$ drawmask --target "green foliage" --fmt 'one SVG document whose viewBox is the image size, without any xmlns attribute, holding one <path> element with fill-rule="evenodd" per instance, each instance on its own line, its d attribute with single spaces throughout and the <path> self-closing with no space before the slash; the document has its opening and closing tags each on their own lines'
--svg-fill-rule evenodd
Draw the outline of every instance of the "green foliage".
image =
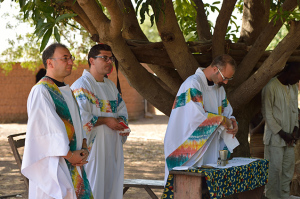
<svg viewBox="0 0 300 199">
<path fill-rule="evenodd" d="M 155 19 L 155 22 L 157 22 L 159 18 L 160 13 L 162 13 L 164 18 L 165 14 L 164 11 L 165 8 L 161 7 L 162 3 L 163 0 L 145 0 L 147 1 L 139 0 L 135 0 L 136 4 L 136 16 L 139 9 L 140 20 L 141 24 L 143 24 L 145 20 L 146 16 L 145 14 L 146 14 L 150 17 L 151 25 L 152 28 Z M 148 8 L 152 6 L 152 7 L 154 9 L 154 13 L 150 13 L 151 8 L 150 9 Z M 140 7 L 142 8 L 139 8 Z"/>
<path fill-rule="evenodd" d="M 65 1 L 53 1 L 31 0 L 19 0 L 19 3 L 21 10 L 24 14 L 24 21 L 31 19 L 35 27 L 35 31 L 34 34 L 39 38 L 37 39 L 43 38 L 41 44 L 40 48 L 40 52 L 42 52 L 48 43 L 50 38 L 53 33 L 57 42 L 61 41 L 60 40 L 60 36 L 58 33 L 58 29 L 62 26 L 66 26 L 69 19 L 70 19 L 77 15 L 71 12 L 71 11 L 66 9 L 62 4 Z"/>
<path fill-rule="evenodd" d="M 149 19 L 149 16 L 147 16 L 146 15 L 145 20 L 143 24 L 140 24 L 140 26 L 142 30 L 150 42 L 161 42 L 161 39 L 157 30 L 156 24 L 154 23 L 152 27 L 151 22 Z"/>
<path fill-rule="evenodd" d="M 238 0 L 235 6 L 235 7 L 238 12 L 238 13 L 242 14 L 243 12 L 243 7 L 244 3 L 243 5 L 243 0 Z"/>
<path fill-rule="evenodd" d="M 9 47 L 5 51 L 1 53 L 1 59 L 0 68 L 7 74 L 11 71 L 13 66 L 17 61 L 21 63 L 21 67 L 34 71 L 43 64 L 42 62 L 40 50 L 42 44 L 40 40 L 37 41 L 37 35 L 32 33 L 30 34 L 23 35 L 16 33 L 17 35 L 15 39 L 9 41 Z M 95 43 L 89 38 L 89 34 L 76 22 L 72 20 L 67 21 L 68 26 L 63 24 L 59 27 L 55 26 L 51 29 L 48 29 L 45 34 L 46 36 L 42 37 L 42 42 L 47 39 L 48 41 L 52 43 L 56 41 L 66 43 L 70 45 L 69 50 L 76 58 L 74 63 L 75 69 L 79 62 L 84 64 L 88 61 L 81 61 L 87 59 L 87 55 L 89 50 Z M 17 19 L 19 23 L 12 25 L 8 20 L 6 27 L 10 29 L 14 29 L 24 22 L 29 24 L 36 27 L 33 20 L 27 19 L 24 21 L 24 17 L 22 13 L 18 13 L 18 15 L 10 16 Z M 62 15 L 59 17 L 57 17 L 57 21 L 67 20 L 68 19 L 66 15 Z M 6 17 L 10 14 L 6 13 L 2 17 Z M 43 45 L 47 45 L 45 41 Z M 53 34 L 50 34 L 51 30 Z M 49 31 L 47 35 L 47 31 Z"/>
<path fill-rule="evenodd" d="M 233 17 L 236 21 L 237 19 L 236 17 L 232 15 L 232 17 L 229 22 L 229 24 L 227 28 L 227 33 L 225 37 L 226 41 L 227 40 L 231 39 L 233 42 L 237 42 L 239 38 L 236 35 L 238 34 L 240 27 L 241 26 L 238 26 L 234 20 L 232 20 Z M 232 30 L 232 26 L 234 27 Z"/>
<path fill-rule="evenodd" d="M 174 4 L 174 8 L 179 25 L 187 41 L 194 41 L 198 39 L 197 31 L 197 27 L 196 20 L 197 13 L 194 7 L 195 5 L 193 1 L 185 0 L 175 0 Z"/>
</svg>

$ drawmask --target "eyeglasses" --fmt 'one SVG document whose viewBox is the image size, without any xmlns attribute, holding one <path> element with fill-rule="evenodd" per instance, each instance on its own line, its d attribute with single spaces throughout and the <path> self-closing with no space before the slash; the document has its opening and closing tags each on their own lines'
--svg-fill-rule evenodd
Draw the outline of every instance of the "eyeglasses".
<svg viewBox="0 0 300 199">
<path fill-rule="evenodd" d="M 221 72 L 219 68 L 217 67 L 218 70 L 223 80 L 224 81 L 228 80 L 228 81 L 233 79 L 233 77 L 229 78 L 225 78 L 223 74 Z"/>
<path fill-rule="evenodd" d="M 110 59 L 111 62 L 115 62 L 115 57 L 111 56 L 113 57 L 103 56 L 94 56 L 94 58 L 102 58 L 107 62 L 109 62 Z"/>
<path fill-rule="evenodd" d="M 70 60 L 74 61 L 75 59 L 75 57 L 71 55 L 70 57 L 56 58 L 50 58 L 48 59 L 53 59 L 54 60 L 59 59 L 63 61 L 64 62 L 68 62 Z"/>
</svg>

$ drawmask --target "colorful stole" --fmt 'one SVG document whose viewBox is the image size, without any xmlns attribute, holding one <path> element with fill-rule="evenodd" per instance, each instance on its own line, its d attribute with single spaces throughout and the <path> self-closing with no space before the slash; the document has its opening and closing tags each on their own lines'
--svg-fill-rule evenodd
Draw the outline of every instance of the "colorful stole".
<svg viewBox="0 0 300 199">
<path fill-rule="evenodd" d="M 77 144 L 75 130 L 74 128 L 72 119 L 67 104 L 64 99 L 62 94 L 57 86 L 50 78 L 46 77 L 44 77 L 36 84 L 38 85 L 40 84 L 46 87 L 47 89 L 52 98 L 56 108 L 57 113 L 64 123 L 68 136 L 70 142 L 69 146 L 71 151 L 75 151 L 77 147 Z M 82 178 L 80 175 L 76 167 L 72 165 L 69 161 L 65 159 L 66 162 L 71 175 L 72 180 L 76 195 L 78 199 L 93 199 L 93 197 L 89 182 L 87 179 L 85 171 L 83 167 L 82 168 Z M 75 102 L 77 101 L 74 98 Z"/>
<path fill-rule="evenodd" d="M 222 112 L 217 115 L 212 113 L 208 113 L 208 116 L 206 120 L 198 126 L 196 130 L 191 134 L 189 138 L 174 151 L 166 158 L 166 163 L 170 172 L 174 167 L 183 165 L 186 161 L 190 159 L 198 150 L 200 150 L 212 134 L 220 125 L 223 119 Z M 173 106 L 173 110 L 186 105 L 188 103 L 201 103 L 203 106 L 203 99 L 202 92 L 194 88 L 189 88 L 187 91 L 176 97 Z M 221 106 L 227 106 L 227 100 L 223 100 Z M 224 107 L 219 109 L 220 111 L 224 110 Z"/>
<path fill-rule="evenodd" d="M 117 110 L 119 106 L 123 100 L 119 92 L 116 100 L 107 100 L 99 99 L 93 92 L 81 87 L 77 89 L 73 90 L 74 95 L 77 100 L 86 100 L 90 103 L 94 105 L 98 108 L 99 108 L 101 112 L 108 113 L 117 113 Z M 94 127 L 98 119 L 98 117 L 97 116 L 93 116 L 93 117 L 88 123 L 84 124 L 83 128 L 88 136 L 90 132 Z M 97 133 L 91 140 L 91 141 L 88 146 L 88 150 L 91 151 L 92 146 L 95 140 Z M 128 121 L 126 117 L 124 116 L 118 116 L 121 118 L 125 121 L 126 125 L 128 125 Z M 88 82 L 92 85 L 91 81 L 87 78 Z"/>
</svg>

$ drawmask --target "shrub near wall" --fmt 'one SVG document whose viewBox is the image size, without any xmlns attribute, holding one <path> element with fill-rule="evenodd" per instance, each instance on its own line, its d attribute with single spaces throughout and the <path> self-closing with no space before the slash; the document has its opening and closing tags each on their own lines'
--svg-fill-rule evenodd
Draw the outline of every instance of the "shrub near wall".
<svg viewBox="0 0 300 199">
<path fill-rule="evenodd" d="M 29 93 L 31 89 L 35 84 L 36 79 L 35 75 L 36 75 L 39 69 L 35 71 L 30 71 L 26 69 L 21 68 L 20 63 L 18 63 L 13 66 L 13 70 L 7 75 L 0 69 L 0 90 L 1 94 L 0 107 L 0 123 L 25 122 L 27 121 L 27 100 Z M 126 104 L 128 110 L 129 116 L 129 120 L 136 120 L 144 116 L 145 112 L 144 111 L 144 100 L 141 95 L 139 95 L 137 91 L 129 85 L 125 77 L 119 72 L 119 76 L 122 92 L 123 93 L 122 97 Z M 80 65 L 75 69 L 73 70 L 71 75 L 67 77 L 65 82 L 70 85 L 77 79 L 80 77 L 84 69 L 88 69 L 88 65 Z M 108 76 L 116 85 L 116 71 L 115 70 Z"/>
</svg>

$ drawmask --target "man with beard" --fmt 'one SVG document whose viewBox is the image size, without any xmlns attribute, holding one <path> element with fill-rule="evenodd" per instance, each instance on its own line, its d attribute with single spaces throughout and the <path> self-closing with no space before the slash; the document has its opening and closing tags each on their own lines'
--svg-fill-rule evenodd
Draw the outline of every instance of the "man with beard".
<svg viewBox="0 0 300 199">
<path fill-rule="evenodd" d="M 266 197 L 272 199 L 288 198 L 290 191 L 290 183 L 294 173 L 295 159 L 294 142 L 299 138 L 298 133 L 298 83 L 300 79 L 300 64 L 297 62 L 289 62 L 281 73 L 277 76 L 270 80 L 268 84 L 264 88 L 262 92 L 262 113 L 265 119 L 264 144 L 265 145 L 264 152 L 265 159 L 268 159 L 270 163 L 269 168 L 269 177 L 268 182 L 266 185 Z"/>
<path fill-rule="evenodd" d="M 164 144 L 166 162 L 165 171 L 165 183 L 170 170 L 178 166 L 199 166 L 210 163 L 216 163 L 218 158 L 218 150 L 223 149 L 225 144 L 214 132 L 221 128 L 224 133 L 227 129 L 226 133 L 232 134 L 233 139 L 238 130 L 237 122 L 232 115 L 233 110 L 227 99 L 225 91 L 222 85 L 227 83 L 234 76 L 236 63 L 231 56 L 225 54 L 219 56 L 214 59 L 210 66 L 204 69 L 198 68 L 195 74 L 186 79 L 179 89 L 173 105 L 165 137 Z"/>
<path fill-rule="evenodd" d="M 90 182 L 94 198 L 101 199 L 123 199 L 124 166 L 123 147 L 129 133 L 119 133 L 125 129 L 119 122 L 121 121 L 127 124 L 128 116 L 126 106 L 113 82 L 105 76 L 111 72 L 115 58 L 112 54 L 111 49 L 108 45 L 103 44 L 99 44 L 92 47 L 88 55 L 88 62 L 90 67 L 89 71 L 85 70 L 80 78 L 71 86 L 80 108 L 81 118 L 87 137 L 88 148 L 90 151 L 88 162 L 85 167 L 88 179 Z"/>
</svg>

